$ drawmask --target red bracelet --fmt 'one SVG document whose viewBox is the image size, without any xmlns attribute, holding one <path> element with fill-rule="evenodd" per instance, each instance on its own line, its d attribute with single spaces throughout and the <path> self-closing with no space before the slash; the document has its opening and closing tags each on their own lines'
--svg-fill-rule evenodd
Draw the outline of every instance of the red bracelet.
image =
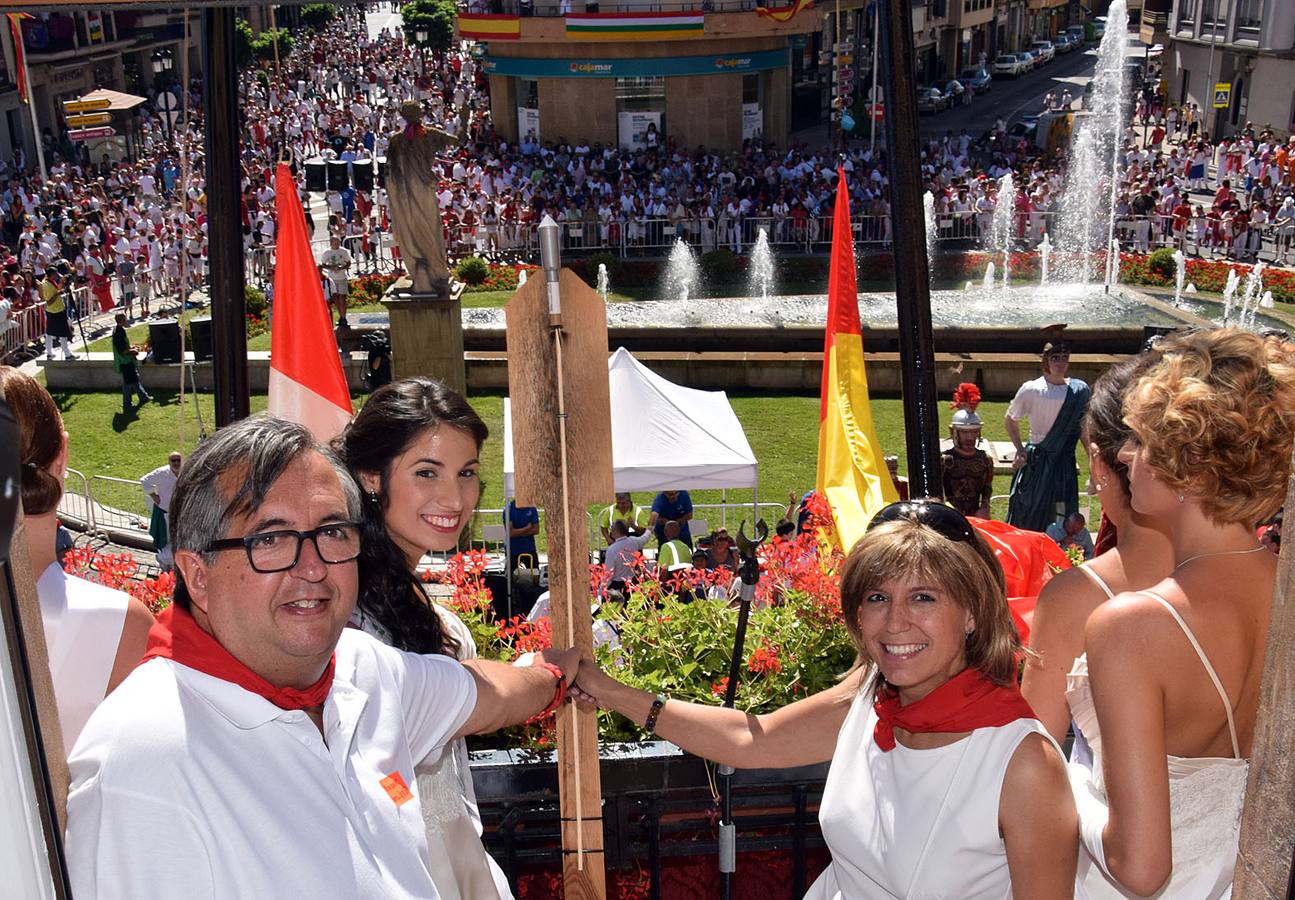
<svg viewBox="0 0 1295 900">
<path fill-rule="evenodd" d="M 541 719 L 558 708 L 566 697 L 566 679 L 564 674 L 558 666 L 547 662 L 535 662 L 534 666 L 549 671 L 557 680 L 557 685 L 554 696 L 547 707 L 527 720 L 528 724 Z"/>
</svg>

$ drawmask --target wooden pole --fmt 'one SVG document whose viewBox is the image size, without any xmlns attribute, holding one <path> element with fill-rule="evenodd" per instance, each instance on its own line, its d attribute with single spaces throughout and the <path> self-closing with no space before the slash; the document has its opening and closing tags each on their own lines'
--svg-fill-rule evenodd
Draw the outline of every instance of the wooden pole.
<svg viewBox="0 0 1295 900">
<path fill-rule="evenodd" d="M 910 0 L 880 0 L 880 41 L 882 61 L 890 76 L 884 80 L 887 157 L 890 174 L 890 199 L 896 279 L 896 293 L 908 474 L 912 497 L 943 496 L 941 472 L 934 356 L 919 149 L 919 129 Z"/>
<path fill-rule="evenodd" d="M 1292 858 L 1295 851 L 1295 735 L 1295 552 L 1288 543 L 1282 550 L 1278 566 L 1251 758 L 1233 887 L 1234 900 L 1281 900 L 1289 897 L 1292 875 Z M 1291 478 L 1285 503 L 1287 509 L 1295 509 L 1295 477 Z"/>
<path fill-rule="evenodd" d="M 575 646 L 592 656 L 593 645 L 588 578 L 589 547 L 584 514 L 591 503 L 605 503 L 613 492 L 605 304 L 597 293 L 569 270 L 560 272 L 561 314 L 551 318 L 544 280 L 535 277 L 520 289 L 506 306 L 509 391 L 512 407 L 517 504 L 545 507 L 553 645 Z M 604 900 L 606 895 L 596 714 L 567 703 L 556 714 L 564 894 L 566 900 Z"/>
</svg>

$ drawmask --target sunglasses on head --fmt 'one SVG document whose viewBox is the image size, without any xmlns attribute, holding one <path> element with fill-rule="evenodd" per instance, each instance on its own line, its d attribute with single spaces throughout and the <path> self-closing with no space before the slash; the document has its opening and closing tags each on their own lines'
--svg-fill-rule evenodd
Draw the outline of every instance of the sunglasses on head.
<svg viewBox="0 0 1295 900">
<path fill-rule="evenodd" d="M 870 531 L 883 524 L 896 521 L 913 521 L 930 528 L 951 541 L 968 543 L 974 546 L 976 541 L 974 530 L 969 521 L 959 512 L 936 499 L 918 499 L 893 503 L 885 507 L 874 516 L 866 528 Z"/>
</svg>

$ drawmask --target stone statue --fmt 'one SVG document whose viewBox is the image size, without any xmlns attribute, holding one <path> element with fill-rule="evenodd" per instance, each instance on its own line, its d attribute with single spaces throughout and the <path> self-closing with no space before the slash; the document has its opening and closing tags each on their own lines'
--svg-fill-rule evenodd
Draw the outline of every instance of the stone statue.
<svg viewBox="0 0 1295 900">
<path fill-rule="evenodd" d="M 420 103 L 410 101 L 401 105 L 401 114 L 407 123 L 404 130 L 391 137 L 387 153 L 387 190 L 394 234 L 410 275 L 413 293 L 448 296 L 450 274 L 437 195 L 439 183 L 437 155 L 445 150 L 460 146 L 460 140 L 451 134 L 422 124 L 423 109 Z"/>
</svg>

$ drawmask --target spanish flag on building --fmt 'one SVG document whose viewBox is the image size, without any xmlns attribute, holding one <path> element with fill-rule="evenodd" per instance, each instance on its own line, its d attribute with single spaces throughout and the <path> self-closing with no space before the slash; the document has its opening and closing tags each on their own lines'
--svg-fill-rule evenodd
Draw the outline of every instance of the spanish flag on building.
<svg viewBox="0 0 1295 900">
<path fill-rule="evenodd" d="M 607 13 L 569 14 L 565 16 L 566 38 L 576 40 L 607 41 L 674 40 L 685 38 L 702 37 L 704 30 L 704 13 L 680 12 Z"/>
<path fill-rule="evenodd" d="M 843 166 L 838 172 L 830 267 L 821 395 L 816 491 L 824 496 L 831 507 L 841 548 L 848 552 L 864 532 L 872 515 L 899 496 L 888 473 L 872 419 L 866 374 L 855 275 L 855 262 L 846 177 Z"/>
<path fill-rule="evenodd" d="M 520 18 L 515 15 L 481 14 L 460 12 L 457 18 L 460 38 L 466 40 L 484 41 L 501 40 L 518 40 L 520 36 Z"/>
<path fill-rule="evenodd" d="M 814 0 L 796 0 L 791 5 L 773 8 L 757 5 L 756 11 L 759 15 L 781 23 L 789 22 L 800 11 L 814 8 Z"/>
</svg>

